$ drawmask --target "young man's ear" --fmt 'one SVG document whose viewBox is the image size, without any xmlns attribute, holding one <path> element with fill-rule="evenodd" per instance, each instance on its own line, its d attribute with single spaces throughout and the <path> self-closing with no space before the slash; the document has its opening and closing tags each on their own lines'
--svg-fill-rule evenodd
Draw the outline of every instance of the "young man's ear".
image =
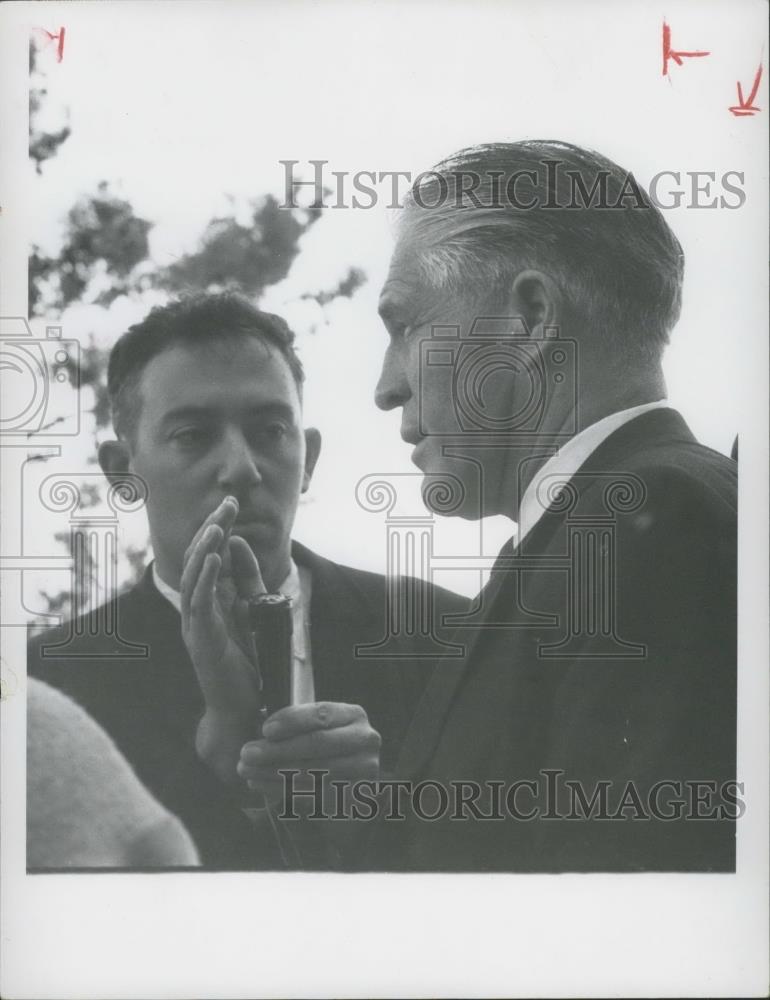
<svg viewBox="0 0 770 1000">
<path fill-rule="evenodd" d="M 309 428 L 304 431 L 306 444 L 306 450 L 305 465 L 301 490 L 302 494 L 308 490 L 314 470 L 320 454 L 322 440 L 320 432 L 315 428 Z"/>
<path fill-rule="evenodd" d="M 527 268 L 516 276 L 512 288 L 512 311 L 523 318 L 531 335 L 541 334 L 544 326 L 559 325 L 562 301 L 560 290 L 554 281 L 544 272 Z"/>
<path fill-rule="evenodd" d="M 104 442 L 98 448 L 98 459 L 101 469 L 109 479 L 123 475 L 131 471 L 130 466 L 131 459 L 129 446 L 125 441 L 112 439 Z"/>
</svg>

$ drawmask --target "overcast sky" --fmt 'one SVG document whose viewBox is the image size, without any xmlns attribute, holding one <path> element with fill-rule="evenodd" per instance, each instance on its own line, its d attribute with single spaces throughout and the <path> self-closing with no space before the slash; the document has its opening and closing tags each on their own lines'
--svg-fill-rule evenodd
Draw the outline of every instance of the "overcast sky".
<svg viewBox="0 0 770 1000">
<path fill-rule="evenodd" d="M 76 197 L 106 180 L 133 204 L 136 213 L 153 221 L 152 255 L 161 265 L 190 249 L 210 218 L 267 191 L 283 197 L 285 160 L 328 159 L 328 170 L 420 171 L 453 150 L 483 140 L 526 137 L 559 138 L 596 148 L 634 172 L 644 185 L 663 170 L 680 173 L 683 206 L 665 213 L 686 251 L 684 312 L 665 362 L 670 395 L 704 443 L 728 452 L 741 422 L 746 387 L 760 379 L 751 342 L 762 328 L 760 290 L 763 280 L 764 125 L 761 119 L 732 117 L 736 79 L 750 84 L 762 51 L 749 19 L 731 18 L 729 5 L 669 5 L 667 12 L 675 47 L 714 50 L 661 76 L 661 13 L 650 3 L 615 6 L 599 3 L 525 4 L 283 2 L 152 5 L 152 13 L 136 4 L 39 5 L 33 12 L 51 32 L 66 22 L 65 58 L 57 65 L 49 48 L 41 58 L 48 70 L 49 114 L 68 107 L 73 135 L 30 183 L 32 212 L 26 223 L 29 237 L 51 251 L 57 248 L 62 218 Z M 321 428 L 326 442 L 312 491 L 300 511 L 295 534 L 329 556 L 371 568 L 383 568 L 383 523 L 354 503 L 355 484 L 368 472 L 415 472 L 397 432 L 399 415 L 378 413 L 371 402 L 385 340 L 374 309 L 392 243 L 392 214 L 384 208 L 388 188 L 381 187 L 382 203 L 372 210 L 328 210 L 307 238 L 290 276 L 263 301 L 297 326 L 307 377 L 306 418 Z M 746 201 L 740 209 L 690 209 L 691 171 L 713 171 L 717 198 L 725 171 L 743 172 Z M 110 312 L 73 308 L 65 318 L 65 336 L 83 337 L 91 331 L 108 344 L 136 317 L 136 306 L 119 299 Z M 511 530 L 507 523 L 489 523 L 480 544 L 478 525 L 440 522 L 436 544 L 447 554 L 479 546 L 493 553 Z M 301 294 L 332 285 L 353 265 L 364 268 L 369 280 L 351 301 L 338 301 L 322 315 L 316 305 L 296 302 Z M 473 592 L 477 578 L 458 579 L 452 585 Z M 677 182 L 667 177 L 658 192 L 666 199 Z M 302 332 L 319 319 L 323 324 L 313 336 Z"/>
</svg>

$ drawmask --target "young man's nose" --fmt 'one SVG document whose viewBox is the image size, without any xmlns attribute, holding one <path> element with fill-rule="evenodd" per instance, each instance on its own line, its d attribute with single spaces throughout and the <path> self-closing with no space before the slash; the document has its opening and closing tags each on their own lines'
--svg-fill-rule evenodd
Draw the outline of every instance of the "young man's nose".
<svg viewBox="0 0 770 1000">
<path fill-rule="evenodd" d="M 222 488 L 237 495 L 242 495 L 245 490 L 262 482 L 262 476 L 260 470 L 258 456 L 250 446 L 248 441 L 240 430 L 231 429 L 222 438 L 219 466 L 219 478 Z"/>
<path fill-rule="evenodd" d="M 380 377 L 375 390 L 375 403 L 381 409 L 387 411 L 403 405 L 410 399 L 411 393 L 403 368 L 396 355 L 396 351 L 391 345 L 386 352 Z"/>
</svg>

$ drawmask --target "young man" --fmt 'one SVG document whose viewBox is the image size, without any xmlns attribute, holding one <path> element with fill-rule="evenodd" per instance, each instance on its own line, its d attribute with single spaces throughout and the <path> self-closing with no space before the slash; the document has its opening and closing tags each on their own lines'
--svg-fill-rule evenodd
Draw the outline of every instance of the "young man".
<svg viewBox="0 0 770 1000">
<path fill-rule="evenodd" d="M 147 646 L 147 657 L 116 656 L 114 636 L 75 631 L 79 638 L 68 640 L 68 629 L 46 632 L 30 644 L 29 671 L 70 694 L 106 729 L 150 791 L 184 822 L 195 841 L 204 867 L 237 869 L 280 867 L 286 856 L 259 810 L 243 809 L 245 783 L 237 771 L 242 745 L 250 743 L 253 762 L 262 757 L 251 784 L 272 796 L 279 782 L 278 767 L 320 767 L 341 778 L 374 776 L 391 766 L 432 661 L 365 659 L 356 655 L 356 646 L 376 643 L 386 632 L 386 579 L 337 565 L 290 541 L 299 495 L 307 489 L 322 445 L 318 431 L 303 428 L 301 404 L 302 371 L 287 324 L 232 294 L 198 296 L 156 309 L 117 341 L 110 358 L 108 380 L 116 438 L 100 446 L 99 463 L 110 478 L 129 472 L 144 479 L 154 560 L 139 585 L 116 600 L 115 619 L 121 641 Z M 238 615 L 247 599 L 267 589 L 293 597 L 292 707 L 285 709 L 274 734 L 267 728 L 258 745 L 260 700 L 247 631 Z M 459 597 L 419 586 L 418 593 L 449 611 L 465 604 Z"/>
</svg>

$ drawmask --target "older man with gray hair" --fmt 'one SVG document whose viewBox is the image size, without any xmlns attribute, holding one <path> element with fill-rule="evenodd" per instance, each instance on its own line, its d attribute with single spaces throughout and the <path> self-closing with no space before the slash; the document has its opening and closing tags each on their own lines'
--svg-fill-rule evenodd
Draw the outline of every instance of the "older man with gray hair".
<svg viewBox="0 0 770 1000">
<path fill-rule="evenodd" d="M 668 400 L 660 361 L 680 312 L 684 257 L 675 235 L 633 176 L 602 156 L 562 142 L 528 141 L 487 145 L 461 151 L 418 179 L 405 210 L 379 309 L 390 338 L 375 399 L 382 409 L 402 408 L 401 433 L 428 482 L 442 481 L 455 493 L 454 515 L 470 519 L 502 513 L 518 523 L 518 532 L 500 553 L 484 591 L 457 631 L 468 655 L 438 665 L 410 729 L 396 771 L 404 781 L 423 783 L 419 814 L 374 826 L 365 864 L 415 870 L 579 871 L 735 870 L 735 820 L 743 808 L 735 778 L 736 708 L 736 463 L 700 444 Z"/>
</svg>

